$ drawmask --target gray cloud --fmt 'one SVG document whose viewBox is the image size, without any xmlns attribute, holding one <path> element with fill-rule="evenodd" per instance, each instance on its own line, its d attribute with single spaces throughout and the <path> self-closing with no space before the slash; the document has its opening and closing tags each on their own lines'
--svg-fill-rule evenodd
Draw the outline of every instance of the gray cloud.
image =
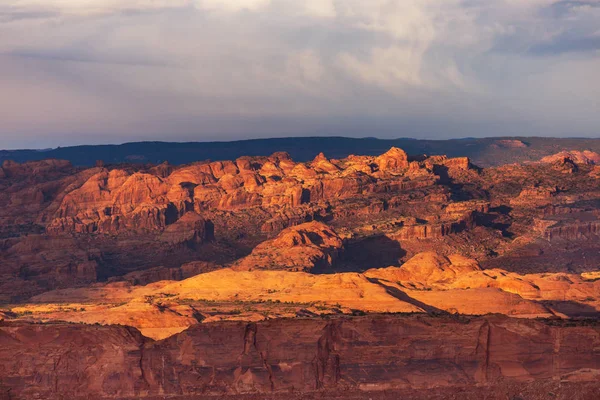
<svg viewBox="0 0 600 400">
<path fill-rule="evenodd" d="M 60 13 L 57 12 L 31 11 L 4 10 L 0 9 L 0 23 L 4 23 L 18 21 L 22 20 L 37 19 L 46 19 L 60 16 Z"/>
<path fill-rule="evenodd" d="M 507 0 L 249 0 L 128 0 L 10 0 L 0 7 L 0 84 L 4 88 L 0 103 L 0 147 L 43 147 L 76 143 L 115 142 L 146 139 L 193 140 L 312 134 L 432 137 L 475 136 L 508 134 L 597 135 L 600 82 L 595 78 L 600 67 L 600 7 L 593 1 Z"/>
<path fill-rule="evenodd" d="M 559 1 L 552 3 L 548 6 L 541 9 L 541 15 L 551 16 L 555 18 L 562 18 L 567 17 L 575 10 L 581 9 L 596 8 L 600 7 L 600 2 L 596 1 L 587 1 L 567 0 Z"/>
<path fill-rule="evenodd" d="M 537 55 L 552 55 L 564 53 L 579 52 L 595 52 L 600 51 L 600 36 L 579 37 L 579 36 L 572 37 L 568 33 L 552 39 L 551 41 L 544 43 L 540 43 L 533 46 L 529 49 L 529 53 Z"/>
</svg>

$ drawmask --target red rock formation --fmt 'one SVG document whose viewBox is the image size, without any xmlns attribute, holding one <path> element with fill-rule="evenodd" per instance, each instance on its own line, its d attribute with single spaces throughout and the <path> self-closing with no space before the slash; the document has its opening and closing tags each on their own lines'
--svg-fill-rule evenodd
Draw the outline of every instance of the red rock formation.
<svg viewBox="0 0 600 400">
<path fill-rule="evenodd" d="M 596 237 L 600 236 L 600 220 L 596 220 L 594 221 L 585 221 L 565 223 L 564 222 L 548 221 L 546 226 L 540 229 L 545 239 L 550 240 L 560 239 L 577 240 L 585 238 Z"/>
<path fill-rule="evenodd" d="M 2 260 L 0 278 L 0 302 L 6 302 L 15 301 L 51 288 L 92 283 L 96 281 L 98 269 L 98 260 L 102 257 L 97 249 L 87 248 L 77 243 L 76 239 L 67 237 L 57 238 L 51 238 L 38 235 L 30 235 L 25 238 L 0 241 L 0 253 Z"/>
<path fill-rule="evenodd" d="M 260 230 L 265 233 L 277 233 L 286 228 L 289 227 L 312 221 L 319 218 L 323 214 L 324 210 L 317 207 L 313 208 L 295 208 L 283 210 L 274 217 L 264 222 Z"/>
<path fill-rule="evenodd" d="M 491 146 L 491 147 L 498 148 L 509 148 L 513 149 L 522 148 L 527 148 L 528 146 L 527 144 L 520 140 L 512 139 L 503 139 L 501 140 L 496 140 Z"/>
<path fill-rule="evenodd" d="M 141 271 L 132 272 L 120 277 L 116 277 L 109 279 L 109 282 L 116 282 L 123 281 L 128 282 L 133 285 L 146 285 L 155 282 L 166 280 L 178 281 L 190 278 L 196 275 L 213 271 L 223 267 L 210 262 L 197 261 L 193 262 L 187 263 L 179 267 L 169 268 L 157 267 Z"/>
<path fill-rule="evenodd" d="M 556 196 L 558 192 L 558 187 L 533 186 L 535 187 L 531 187 L 523 189 L 517 198 L 515 198 L 510 201 L 511 205 L 516 205 L 535 206 L 551 204 L 551 199 Z"/>
<path fill-rule="evenodd" d="M 490 202 L 479 200 L 474 200 L 472 201 L 454 202 L 450 203 L 446 206 L 445 211 L 449 215 L 463 215 L 468 212 L 489 213 Z"/>
<path fill-rule="evenodd" d="M 317 173 L 326 174 L 332 174 L 340 171 L 339 167 L 331 162 L 323 153 L 319 153 L 312 162 L 311 166 Z"/>
<path fill-rule="evenodd" d="M 64 160 L 48 159 L 46 160 L 29 162 L 21 164 L 10 161 L 4 161 L 2 165 L 2 169 L 5 177 L 11 178 L 20 177 L 31 177 L 39 174 L 44 175 L 50 173 L 55 173 L 59 171 L 70 170 L 73 168 L 70 162 Z"/>
<path fill-rule="evenodd" d="M 574 150 L 570 151 L 563 151 L 556 154 L 544 157 L 539 162 L 553 164 L 557 162 L 563 162 L 566 158 L 577 164 L 584 164 L 589 165 L 600 164 L 600 154 L 590 151 L 579 151 Z"/>
<path fill-rule="evenodd" d="M 554 169 L 562 173 L 569 174 L 571 174 L 578 171 L 578 167 L 577 165 L 571 158 L 567 157 L 563 157 L 552 164 L 553 169 Z"/>
<path fill-rule="evenodd" d="M 344 159 L 329 159 L 323 153 L 308 163 L 295 163 L 286 153 L 276 153 L 269 157 L 241 157 L 235 161 L 199 162 L 183 166 L 108 165 L 81 170 L 59 160 L 20 164 L 7 162 L 1 170 L 6 176 L 0 180 L 0 261 L 0 286 L 6 299 L 16 299 L 48 289 L 88 283 L 96 278 L 101 280 L 160 265 L 168 269 L 198 259 L 229 265 L 266 239 L 289 227 L 314 220 L 325 221 L 356 244 L 380 235 L 393 256 L 380 258 L 374 249 L 362 249 L 361 268 L 383 266 L 376 259 L 403 261 L 420 251 L 437 250 L 445 254 L 459 252 L 484 262 L 508 255 L 513 269 L 519 270 L 518 259 L 524 254 L 542 254 L 540 249 L 521 248 L 525 242 L 537 247 L 546 233 L 533 222 L 552 215 L 542 206 L 561 207 L 571 221 L 562 221 L 563 230 L 550 235 L 584 239 L 587 247 L 583 264 L 587 270 L 595 263 L 593 220 L 576 221 L 575 210 L 586 211 L 597 208 L 597 183 L 591 166 L 579 165 L 579 171 L 564 175 L 547 164 L 512 165 L 498 168 L 474 169 L 466 158 L 449 158 L 442 156 L 408 158 L 401 149 L 393 149 L 380 156 L 350 156 Z M 40 249 L 38 255 L 26 245 L 28 236 L 37 235 L 42 242 L 52 236 L 68 236 L 70 240 L 60 241 L 61 250 Z M 563 267 L 551 254 L 559 252 L 559 248 L 543 249 L 555 271 Z M 519 265 L 532 265 L 530 260 Z"/>
<path fill-rule="evenodd" d="M 393 146 L 389 151 L 378 157 L 373 161 L 378 165 L 380 170 L 384 172 L 401 172 L 407 169 L 409 165 L 407 153 L 402 150 Z"/>
<path fill-rule="evenodd" d="M 181 218 L 171 225 L 168 225 L 160 237 L 160 240 L 167 242 L 172 246 L 183 245 L 191 246 L 192 247 L 205 241 L 213 238 L 212 225 L 196 213 L 192 212 L 187 212 Z"/>
<path fill-rule="evenodd" d="M 65 231 L 84 233 L 98 232 L 113 233 L 124 231 L 156 230 L 164 227 L 168 223 L 170 204 L 167 199 L 168 187 L 162 179 L 153 175 L 142 173 L 131 174 L 123 170 L 103 170 L 91 178 L 82 186 L 66 195 L 56 215 L 56 219 L 50 223 L 47 229 L 52 233 L 59 233 Z"/>
<path fill-rule="evenodd" d="M 451 234 L 460 232 L 466 229 L 474 227 L 474 217 L 472 212 L 460 213 L 458 217 L 451 214 L 452 220 L 438 222 L 436 221 L 422 223 L 413 218 L 407 218 L 399 223 L 399 228 L 389 235 L 394 239 L 399 240 L 428 239 L 439 239 Z"/>
<path fill-rule="evenodd" d="M 10 390 L 8 398 L 43 398 L 47 399 L 80 396 L 90 398 L 102 396 L 115 397 L 135 396 L 143 387 L 143 372 L 140 368 L 144 338 L 135 328 L 115 326 L 89 326 L 69 324 L 45 325 L 16 325 L 0 323 L 0 332 L 1 384 Z"/>
<path fill-rule="evenodd" d="M 243 157 L 233 162 L 196 163 L 176 169 L 167 165 L 144 172 L 133 172 L 122 169 L 101 169 L 78 188 L 71 190 L 65 195 L 52 220 L 47 226 L 47 231 L 52 234 L 71 233 L 98 233 L 119 234 L 129 232 L 159 232 L 191 210 L 201 215 L 216 210 L 233 211 L 260 207 L 277 217 L 280 213 L 280 208 L 293 209 L 308 203 L 318 203 L 341 200 L 369 193 L 382 193 L 428 187 L 436 183 L 437 177 L 431 170 L 436 165 L 448 166 L 451 170 L 469 168 L 468 159 L 448 159 L 444 157 L 433 157 L 412 168 L 407 175 L 403 176 L 409 166 L 407 154 L 399 149 L 393 148 L 379 157 L 352 157 L 342 160 L 330 160 L 321 153 L 311 163 L 295 164 L 287 154 L 277 153 L 269 157 Z M 292 221 L 302 220 L 295 217 Z"/>
<path fill-rule="evenodd" d="M 18 398 L 134 398 L 201 396 L 300 391 L 308 395 L 311 391 L 327 389 L 359 391 L 372 391 L 369 396 L 377 397 L 376 391 L 399 389 L 409 390 L 443 387 L 450 391 L 453 387 L 494 385 L 500 382 L 542 382 L 546 380 L 559 380 L 563 382 L 596 382 L 600 373 L 600 331 L 598 326 L 520 320 L 494 316 L 474 318 L 372 316 L 356 318 L 278 320 L 255 323 L 233 322 L 201 324 L 162 341 L 145 340 L 135 329 L 117 326 L 92 326 L 65 324 L 36 325 L 0 323 L 0 354 L 1 386 Z"/>
<path fill-rule="evenodd" d="M 259 270 L 263 269 L 274 270 L 302 271 L 309 272 L 313 270 L 326 271 L 335 263 L 343 249 L 343 242 L 336 232 L 328 226 L 320 222 L 313 221 L 288 228 L 284 230 L 274 239 L 265 241 L 256 247 L 251 254 L 235 263 L 233 267 L 236 270 Z"/>
<path fill-rule="evenodd" d="M 448 282 L 456 279 L 457 277 L 467 275 L 472 272 L 481 270 L 480 266 L 473 260 L 458 256 L 445 257 L 433 252 L 425 252 L 415 256 L 405 263 L 399 268 L 380 269 L 366 272 L 366 276 L 383 277 L 391 281 L 409 281 L 426 286 L 432 282 Z"/>
</svg>

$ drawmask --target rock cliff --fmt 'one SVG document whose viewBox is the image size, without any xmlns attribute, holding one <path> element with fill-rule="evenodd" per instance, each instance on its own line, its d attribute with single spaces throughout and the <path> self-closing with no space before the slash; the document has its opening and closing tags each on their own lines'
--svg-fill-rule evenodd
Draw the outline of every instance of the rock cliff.
<svg viewBox="0 0 600 400">
<path fill-rule="evenodd" d="M 248 393 L 261 394 L 296 391 L 308 395 L 313 391 L 334 390 L 370 391 L 372 396 L 385 390 L 404 389 L 445 388 L 494 385 L 499 382 L 523 382 L 559 380 L 563 382 L 597 382 L 600 372 L 600 333 L 598 325 L 548 323 L 493 316 L 477 318 L 450 318 L 370 316 L 350 318 L 278 320 L 255 323 L 231 322 L 198 325 L 161 342 L 144 339 L 135 329 L 116 326 L 90 326 L 66 324 L 35 325 L 2 323 L 0 329 L 1 388 L 17 398 L 142 398 L 199 396 L 208 397 Z"/>
</svg>

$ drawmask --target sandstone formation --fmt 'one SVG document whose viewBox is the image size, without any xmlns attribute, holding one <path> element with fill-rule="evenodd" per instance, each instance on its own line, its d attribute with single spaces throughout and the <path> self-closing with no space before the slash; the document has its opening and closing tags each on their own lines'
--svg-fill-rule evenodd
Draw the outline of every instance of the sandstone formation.
<svg viewBox="0 0 600 400">
<path fill-rule="evenodd" d="M 436 178 L 432 171 L 436 165 L 462 169 L 468 169 L 468 159 L 429 158 L 420 163 L 414 163 L 409 172 L 408 156 L 401 149 L 393 148 L 379 157 L 350 157 L 344 160 L 330 160 L 321 153 L 311 163 L 294 163 L 287 154 L 276 153 L 269 157 L 241 158 L 233 162 L 198 163 L 176 169 L 166 176 L 160 176 L 156 171 L 138 172 L 121 169 L 102 169 L 91 177 L 80 187 L 73 190 L 65 196 L 48 227 L 48 231 L 55 234 L 67 232 L 89 233 L 93 232 L 114 233 L 161 230 L 178 220 L 187 212 L 192 210 L 201 215 L 211 210 L 237 210 L 255 207 L 298 207 L 304 204 L 331 200 L 387 190 L 390 185 L 408 186 L 402 182 L 411 176 Z"/>
<path fill-rule="evenodd" d="M 245 255 L 269 236 L 276 236 L 281 230 L 310 221 L 339 222 L 343 226 L 357 217 L 365 218 L 386 213 L 406 214 L 407 228 L 397 233 L 398 240 L 418 238 L 427 239 L 460 232 L 474 225 L 473 214 L 448 213 L 437 219 L 424 222 L 416 218 L 423 211 L 410 204 L 421 199 L 440 205 L 450 200 L 449 179 L 477 175 L 466 158 L 449 159 L 443 156 L 423 157 L 411 161 L 404 151 L 394 148 L 379 157 L 353 156 L 340 160 L 330 159 L 321 154 L 308 163 L 295 163 L 287 153 L 275 153 L 269 157 L 242 157 L 234 161 L 200 162 L 182 166 L 109 165 L 102 163 L 93 168 L 78 169 L 65 162 L 53 160 L 21 164 L 5 162 L 2 171 L 5 176 L 0 183 L 0 203 L 4 211 L 0 211 L 2 248 L 6 250 L 0 257 L 3 267 L 0 273 L 0 298 L 6 301 L 18 301 L 45 290 L 104 280 L 160 265 L 171 269 L 195 260 L 229 263 Z M 335 262 L 339 252 L 335 245 L 322 256 L 314 255 L 324 267 Z M 28 254 L 29 242 L 62 244 L 38 253 Z M 311 269 L 314 265 L 300 262 L 291 269 Z"/>
<path fill-rule="evenodd" d="M 126 324 L 140 329 L 143 334 L 153 338 L 164 338 L 191 325 L 212 320 L 232 319 L 261 320 L 271 316 L 294 316 L 299 310 L 309 310 L 313 315 L 328 314 L 330 309 L 350 313 L 354 310 L 369 312 L 424 312 L 423 308 L 398 298 L 385 287 L 371 282 L 363 275 L 354 273 L 319 275 L 281 271 L 259 271 L 247 272 L 225 269 L 195 276 L 179 282 L 166 281 L 135 287 L 122 282 L 83 289 L 69 289 L 46 293 L 34 298 L 35 303 L 14 307 L 10 310 L 22 319 L 45 321 L 59 320 L 73 322 L 113 324 Z M 254 312 L 241 312 L 240 307 L 250 305 L 255 308 L 265 302 L 274 305 L 284 304 L 287 310 L 269 310 L 267 315 Z M 238 311 L 231 315 L 231 309 Z"/>
<path fill-rule="evenodd" d="M 570 151 L 563 151 L 553 155 L 544 157 L 540 161 L 543 163 L 550 163 L 552 164 L 562 160 L 569 159 L 577 164 L 589 164 L 596 165 L 600 164 L 600 154 L 588 150 L 584 151 L 577 151 L 574 150 Z"/>
<path fill-rule="evenodd" d="M 194 212 L 190 211 L 185 213 L 181 218 L 174 223 L 166 227 L 160 237 L 161 240 L 173 246 L 184 245 L 193 247 L 213 238 L 212 223 L 208 222 L 200 216 Z"/>
<path fill-rule="evenodd" d="M 364 274 L 344 273 L 321 275 L 284 271 L 238 271 L 223 269 L 194 276 L 178 282 L 164 281 L 141 286 L 120 282 L 86 288 L 60 290 L 33 297 L 33 303 L 21 305 L 7 310 L 17 316 L 12 318 L 39 321 L 58 321 L 131 325 L 141 330 L 143 334 L 156 339 L 162 339 L 198 323 L 229 319 L 260 320 L 271 317 L 290 317 L 308 312 L 312 315 L 329 314 L 333 309 L 340 313 L 369 312 L 400 312 L 455 313 L 473 315 L 496 313 L 527 318 L 552 317 L 566 318 L 591 317 L 600 315 L 600 280 L 591 279 L 593 275 L 557 274 L 535 274 L 521 275 L 498 269 L 483 270 L 475 260 L 458 255 L 443 256 L 429 251 L 417 255 L 401 266 L 368 270 Z M 276 307 L 261 307 L 265 302 Z"/>
<path fill-rule="evenodd" d="M 594 154 L 570 152 L 536 162 L 479 169 L 465 157 L 410 155 L 397 147 L 377 156 L 349 156 L 340 160 L 321 153 L 307 162 L 296 162 L 286 153 L 183 165 L 98 164 L 92 168 L 77 168 L 64 161 L 50 160 L 21 164 L 5 161 L 0 170 L 0 304 L 0 398 L 169 398 L 243 395 L 261 399 L 270 396 L 344 394 L 386 389 L 404 399 L 430 388 L 437 394 L 442 387 L 459 397 L 465 387 L 482 397 L 499 389 L 527 383 L 542 389 L 558 383 L 566 399 L 594 391 L 599 375 L 597 320 L 600 313 L 600 191 Z M 526 142 L 508 138 L 492 144 L 534 159 Z M 512 390 L 503 399 L 520 394 Z"/>
<path fill-rule="evenodd" d="M 318 271 L 332 270 L 332 266 L 337 260 L 343 248 L 342 240 L 333 229 L 320 222 L 310 222 L 286 229 L 275 238 L 262 243 L 255 248 L 250 255 L 240 260 L 234 264 L 233 269 L 238 270 L 277 270 L 300 271 L 309 272 L 313 270 Z"/>
<path fill-rule="evenodd" d="M 428 287 L 431 283 L 456 281 L 456 279 L 473 272 L 482 270 L 475 260 L 466 258 L 459 255 L 452 255 L 448 257 L 442 256 L 434 252 L 427 252 L 416 255 L 400 267 L 392 267 L 375 270 L 370 270 L 365 273 L 366 276 L 384 277 L 388 280 L 401 281 L 408 281 Z"/>
<path fill-rule="evenodd" d="M 169 268 L 163 267 L 156 267 L 139 271 L 135 271 L 122 276 L 109 278 L 108 282 L 113 282 L 124 281 L 134 285 L 146 285 L 154 282 L 168 280 L 175 280 L 173 281 L 183 280 L 202 273 L 206 273 L 223 267 L 212 262 L 198 261 L 186 263 L 178 267 Z"/>
<path fill-rule="evenodd" d="M 579 170 L 567 175 L 547 164 L 514 165 L 478 170 L 465 158 L 449 158 L 442 156 L 410 156 L 396 147 L 378 157 L 352 156 L 337 161 L 321 154 L 308 163 L 296 163 L 285 153 L 276 153 L 269 157 L 242 157 L 234 161 L 200 162 L 182 166 L 104 165 L 80 170 L 65 162 L 53 160 L 23 164 L 6 162 L 2 170 L 5 176 L 0 182 L 0 244 L 1 248 L 0 297 L 5 301 L 21 301 L 42 291 L 113 279 L 145 269 L 163 268 L 174 271 L 183 264 L 195 261 L 233 264 L 233 268 L 266 268 L 308 270 L 327 272 L 350 270 L 358 271 L 402 263 L 419 252 L 434 250 L 445 255 L 458 253 L 478 260 L 482 265 L 533 272 L 562 270 L 569 248 L 579 248 L 568 256 L 576 270 L 593 269 L 599 259 L 597 241 L 597 182 L 591 165 L 575 164 Z M 272 242 L 284 229 L 312 221 L 324 222 L 346 242 L 343 246 L 308 242 L 290 247 Z M 171 278 L 177 276 L 152 272 L 141 280 Z M 260 253 L 272 244 L 282 249 L 280 255 Z M 533 261 L 530 254 L 544 255 Z M 575 245 L 564 242 L 577 240 Z"/>
<path fill-rule="evenodd" d="M 200 396 L 204 398 L 243 393 L 267 394 L 281 392 L 302 392 L 306 394 L 319 390 L 366 391 L 375 398 L 383 390 L 398 389 L 412 390 L 419 389 L 493 385 L 499 382 L 523 382 L 557 380 L 564 382 L 597 382 L 600 372 L 600 333 L 598 326 L 554 324 L 493 316 L 469 319 L 380 316 L 353 318 L 277 320 L 256 323 L 230 322 L 197 325 L 166 340 L 156 341 L 145 339 L 133 328 L 114 326 L 93 326 L 66 324 L 35 325 L 3 322 L 0 326 L 0 357 L 2 388 L 16 398 L 136 398 Z"/>
</svg>

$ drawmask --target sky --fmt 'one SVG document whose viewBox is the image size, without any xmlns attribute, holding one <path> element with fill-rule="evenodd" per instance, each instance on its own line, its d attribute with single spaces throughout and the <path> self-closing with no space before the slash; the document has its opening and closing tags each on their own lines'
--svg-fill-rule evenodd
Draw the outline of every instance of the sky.
<svg viewBox="0 0 600 400">
<path fill-rule="evenodd" d="M 600 137 L 600 0 L 197 0 L 1 0 L 0 9 L 0 148 L 40 148 L 84 144 L 119 143 L 142 140 L 187 141 L 229 140 L 268 137 L 328 135 L 390 138 L 407 137 L 436 139 L 512 135 Z"/>
</svg>

